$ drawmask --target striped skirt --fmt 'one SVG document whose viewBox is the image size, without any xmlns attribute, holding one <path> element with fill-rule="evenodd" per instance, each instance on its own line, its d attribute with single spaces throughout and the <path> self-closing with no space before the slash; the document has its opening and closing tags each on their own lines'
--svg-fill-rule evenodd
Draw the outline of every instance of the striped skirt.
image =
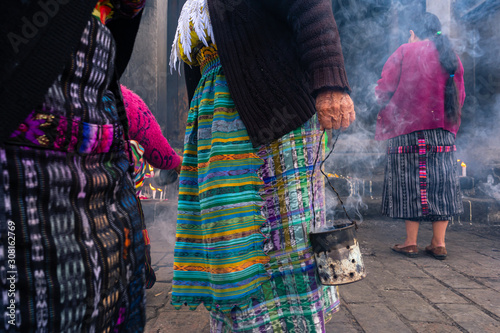
<svg viewBox="0 0 500 333">
<path fill-rule="evenodd" d="M 202 79 L 191 104 L 186 135 L 184 159 L 181 173 L 176 247 L 174 254 L 174 274 L 172 304 L 177 307 L 186 304 L 193 308 L 202 303 L 211 311 L 211 332 L 325 332 L 325 324 L 338 309 L 339 301 L 336 287 L 323 287 L 319 281 L 308 235 L 311 227 L 312 213 L 312 191 L 315 190 L 315 205 L 317 224 L 324 224 L 324 183 L 317 166 L 315 178 L 312 174 L 321 134 L 317 118 L 313 118 L 301 127 L 278 140 L 257 150 L 253 148 L 245 128 L 234 107 L 219 61 L 216 57 L 211 63 L 204 66 Z"/>
<path fill-rule="evenodd" d="M 453 216 L 463 213 L 463 205 L 458 176 L 458 167 L 455 155 L 455 137 L 453 133 L 440 129 L 434 129 L 415 132 L 388 140 L 387 157 L 382 205 L 382 214 L 394 218 L 415 221 L 437 221 L 448 220 Z"/>
</svg>

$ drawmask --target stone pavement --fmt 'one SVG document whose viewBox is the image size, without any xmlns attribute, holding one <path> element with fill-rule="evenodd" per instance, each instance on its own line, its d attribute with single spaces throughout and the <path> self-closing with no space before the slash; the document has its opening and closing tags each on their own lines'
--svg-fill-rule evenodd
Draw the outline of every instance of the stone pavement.
<svg viewBox="0 0 500 333">
<path fill-rule="evenodd" d="M 383 219 L 366 220 L 361 224 L 358 234 L 368 275 L 364 280 L 348 285 L 340 286 L 341 304 L 340 310 L 327 325 L 327 332 L 496 332 L 500 332 L 500 227 L 481 225 L 450 225 L 447 236 L 448 259 L 440 262 L 422 252 L 419 257 L 411 259 L 392 252 L 389 247 L 404 240 L 404 223 Z M 208 312 L 201 306 L 194 312 L 185 308 L 177 312 L 169 303 L 171 290 L 175 210 L 162 208 L 166 210 L 164 220 L 156 219 L 153 224 L 148 226 L 152 242 L 152 258 L 158 280 L 153 288 L 147 291 L 147 318 L 146 333 L 202 333 L 209 332 Z M 422 224 L 419 240 L 421 250 L 428 244 L 432 233 L 430 224 Z M 173 201 L 166 206 L 175 206 Z"/>
</svg>

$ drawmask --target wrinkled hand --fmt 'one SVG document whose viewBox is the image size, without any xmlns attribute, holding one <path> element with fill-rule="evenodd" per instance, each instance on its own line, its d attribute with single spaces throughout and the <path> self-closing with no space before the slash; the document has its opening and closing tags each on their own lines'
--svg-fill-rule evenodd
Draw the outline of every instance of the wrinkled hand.
<svg viewBox="0 0 500 333">
<path fill-rule="evenodd" d="M 180 174 L 183 161 L 183 156 L 181 155 L 179 155 L 180 161 L 179 165 L 175 168 L 175 171 L 179 174 Z"/>
<path fill-rule="evenodd" d="M 319 94 L 316 99 L 316 107 L 320 124 L 322 129 L 333 129 L 337 130 L 342 127 L 344 129 L 348 128 L 355 120 L 355 116 L 354 105 L 350 97 L 346 92 L 340 91 L 326 91 Z"/>
</svg>

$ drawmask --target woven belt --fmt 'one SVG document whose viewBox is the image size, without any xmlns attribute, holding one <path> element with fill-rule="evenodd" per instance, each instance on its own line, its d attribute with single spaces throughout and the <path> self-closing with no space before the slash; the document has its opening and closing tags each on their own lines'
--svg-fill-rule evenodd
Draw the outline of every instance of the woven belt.
<svg viewBox="0 0 500 333">
<path fill-rule="evenodd" d="M 216 46 L 213 45 L 208 47 L 203 47 L 197 54 L 197 59 L 200 64 L 200 69 L 202 76 L 209 74 L 212 70 L 216 68 L 220 65 L 220 61 Z"/>
<path fill-rule="evenodd" d="M 10 144 L 35 147 L 75 153 L 82 155 L 101 153 L 105 153 L 113 151 L 121 151 L 125 149 L 122 126 L 118 123 L 110 124 L 93 124 L 80 121 L 62 116 L 32 112 L 28 117 L 11 136 L 6 143 Z"/>
<path fill-rule="evenodd" d="M 415 145 L 413 146 L 406 146 L 388 147 L 388 154 L 401 154 L 420 153 L 421 146 Z M 426 152 L 433 153 L 445 153 L 449 152 L 456 151 L 456 147 L 455 145 L 449 146 L 436 146 L 426 145 Z"/>
</svg>

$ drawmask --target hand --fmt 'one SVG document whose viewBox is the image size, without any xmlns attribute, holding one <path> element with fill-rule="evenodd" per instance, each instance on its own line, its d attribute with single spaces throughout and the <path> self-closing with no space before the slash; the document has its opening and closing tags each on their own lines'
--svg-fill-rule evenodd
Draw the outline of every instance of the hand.
<svg viewBox="0 0 500 333">
<path fill-rule="evenodd" d="M 326 129 L 333 129 L 337 130 L 342 127 L 344 129 L 348 128 L 355 120 L 355 114 L 353 102 L 347 92 L 330 90 L 329 91 L 325 91 L 319 94 L 316 99 L 316 107 L 321 128 L 321 130 Z"/>
<path fill-rule="evenodd" d="M 181 155 L 179 155 L 180 160 L 179 164 L 175 169 L 175 171 L 179 174 L 180 174 L 183 161 L 183 156 Z"/>
</svg>

